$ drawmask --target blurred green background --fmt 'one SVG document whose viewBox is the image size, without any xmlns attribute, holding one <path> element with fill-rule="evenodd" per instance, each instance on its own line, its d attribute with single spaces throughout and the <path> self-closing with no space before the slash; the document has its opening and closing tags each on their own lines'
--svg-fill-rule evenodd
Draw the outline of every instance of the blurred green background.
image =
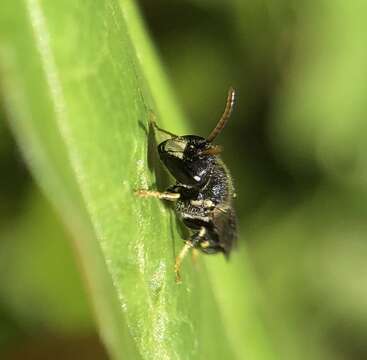
<svg viewBox="0 0 367 360">
<path fill-rule="evenodd" d="M 237 206 L 241 229 L 246 238 L 240 245 L 249 248 L 249 257 L 261 290 L 263 315 L 273 344 L 283 359 L 367 359 L 367 224 L 366 220 L 367 198 L 366 116 L 367 112 L 365 68 L 367 63 L 365 36 L 367 29 L 367 3 L 360 1 L 323 0 L 319 1 L 223 1 L 215 0 L 157 1 L 141 0 L 140 7 L 178 99 L 196 133 L 204 136 L 208 134 L 223 110 L 227 88 L 231 85 L 238 90 L 238 102 L 233 117 L 218 141 L 225 146 L 224 158 L 232 172 L 238 195 Z M 7 115 L 1 105 L 0 112 L 0 357 L 5 359 L 28 358 L 68 358 L 105 359 L 106 355 L 98 340 L 81 275 L 64 226 L 29 174 L 6 124 Z"/>
</svg>

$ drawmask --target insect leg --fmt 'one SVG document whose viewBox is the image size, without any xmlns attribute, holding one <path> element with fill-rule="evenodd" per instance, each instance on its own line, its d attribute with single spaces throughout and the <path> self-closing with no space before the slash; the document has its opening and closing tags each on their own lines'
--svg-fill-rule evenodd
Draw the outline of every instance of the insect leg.
<svg viewBox="0 0 367 360">
<path fill-rule="evenodd" d="M 195 264 L 193 265 L 197 265 L 199 253 L 199 250 L 195 248 L 193 248 L 192 251 L 192 262 Z"/>
<path fill-rule="evenodd" d="M 168 135 L 171 137 L 178 137 L 178 135 L 172 133 L 159 127 L 156 122 L 156 118 L 155 114 L 151 111 L 150 112 L 150 121 L 152 125 L 155 129 Z"/>
<path fill-rule="evenodd" d="M 179 193 L 169 192 L 163 192 L 147 190 L 142 189 L 137 191 L 136 190 L 136 195 L 140 196 L 141 197 L 153 197 L 158 198 L 164 200 L 175 201 L 179 199 L 180 198 L 180 194 Z"/>
<path fill-rule="evenodd" d="M 184 246 L 177 257 L 176 256 L 175 265 L 176 283 L 181 283 L 180 269 L 181 265 L 182 262 L 185 257 L 190 249 L 191 247 L 192 249 L 193 245 L 191 241 L 186 241 L 185 245 Z"/>
<path fill-rule="evenodd" d="M 180 270 L 181 265 L 183 260 L 187 254 L 191 247 L 195 250 L 196 243 L 200 243 L 201 238 L 202 240 L 206 234 L 206 227 L 202 226 L 199 231 L 192 236 L 192 240 L 186 242 L 184 246 L 179 254 L 176 258 L 175 265 L 176 283 L 181 283 Z"/>
</svg>

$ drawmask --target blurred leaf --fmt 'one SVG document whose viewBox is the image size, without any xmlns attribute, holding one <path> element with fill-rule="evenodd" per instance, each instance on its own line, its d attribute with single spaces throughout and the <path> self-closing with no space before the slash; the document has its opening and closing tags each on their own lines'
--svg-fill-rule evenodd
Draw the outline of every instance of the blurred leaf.
<svg viewBox="0 0 367 360">
<path fill-rule="evenodd" d="M 273 130 L 274 141 L 295 167 L 315 160 L 325 173 L 343 182 L 366 186 L 366 147 L 365 134 L 367 129 L 365 120 L 367 112 L 365 97 L 366 85 L 363 70 L 367 63 L 367 51 L 364 45 L 367 27 L 365 19 L 367 3 L 358 1 L 350 2 L 325 0 L 320 2 L 307 4 L 299 13 L 300 21 L 294 60 L 286 75 L 286 81 L 278 101 L 277 111 L 278 115 Z"/>
<path fill-rule="evenodd" d="M 38 331 L 43 331 L 47 329 L 53 333 L 65 334 L 80 333 L 87 331 L 93 331 L 93 326 L 80 279 L 71 251 L 70 245 L 66 241 L 65 230 L 55 218 L 55 214 L 44 199 L 34 190 L 24 204 L 22 212 L 17 219 L 9 223 L 7 227 L 3 229 L 0 235 L 0 296 L 2 305 L 10 311 L 12 316 L 23 329 L 33 335 Z"/>
<path fill-rule="evenodd" d="M 280 348 L 284 358 L 288 359 L 358 359 L 350 355 L 354 347 L 365 348 L 357 342 L 364 339 L 367 326 L 366 303 L 367 299 L 366 282 L 365 255 L 366 249 L 365 196 L 340 191 L 340 187 L 336 187 L 326 183 L 304 202 L 291 207 L 281 206 L 278 199 L 273 199 L 254 216 L 248 234 L 253 240 L 252 255 L 256 258 L 257 268 L 261 270 L 261 281 L 268 296 L 268 317 L 272 320 L 273 338 Z"/>
<path fill-rule="evenodd" d="M 113 0 L 88 3 L 77 1 L 49 1 L 28 0 L 9 3 L 1 16 L 2 33 L 6 35 L 0 45 L 0 55 L 4 94 L 14 132 L 35 176 L 58 208 L 74 235 L 74 239 L 85 274 L 99 324 L 101 335 L 112 356 L 116 358 L 174 359 L 225 358 L 273 359 L 254 304 L 256 290 L 251 278 L 244 249 L 236 254 L 228 265 L 221 257 L 206 258 L 208 277 L 200 261 L 197 269 L 184 264 L 184 285 L 175 284 L 173 270 L 174 256 L 183 244 L 171 211 L 157 200 L 135 198 L 134 189 L 154 187 L 165 182 L 155 155 L 155 142 L 148 126 L 149 110 L 154 108 L 160 123 L 174 132 L 181 133 L 185 128 L 179 111 L 172 98 L 172 93 L 160 68 L 133 2 L 121 0 L 121 7 Z"/>
</svg>

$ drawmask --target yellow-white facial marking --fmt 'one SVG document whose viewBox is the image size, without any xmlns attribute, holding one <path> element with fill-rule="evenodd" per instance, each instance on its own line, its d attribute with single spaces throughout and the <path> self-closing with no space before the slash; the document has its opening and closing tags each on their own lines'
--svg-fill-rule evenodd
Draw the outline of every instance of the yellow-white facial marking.
<svg viewBox="0 0 367 360">
<path fill-rule="evenodd" d="M 187 140 L 182 139 L 178 138 L 174 138 L 174 139 L 169 140 L 166 142 L 164 150 L 171 155 L 176 157 L 180 159 L 183 159 L 185 149 L 187 145 Z"/>
</svg>

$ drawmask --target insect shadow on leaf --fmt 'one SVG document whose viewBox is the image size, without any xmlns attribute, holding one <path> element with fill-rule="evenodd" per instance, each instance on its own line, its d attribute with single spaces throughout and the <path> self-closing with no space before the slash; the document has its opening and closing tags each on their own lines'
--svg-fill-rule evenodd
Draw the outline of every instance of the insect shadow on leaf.
<svg viewBox="0 0 367 360">
<path fill-rule="evenodd" d="M 172 180 L 167 170 L 162 167 L 161 161 L 157 150 L 158 146 L 156 134 L 155 121 L 156 116 L 152 110 L 149 110 L 148 115 L 149 119 L 147 127 L 145 122 L 139 121 L 139 126 L 146 134 L 148 141 L 147 165 L 150 172 L 154 173 L 155 181 L 148 187 L 151 189 L 166 189 L 171 184 Z M 172 254 L 174 259 L 176 255 L 175 248 L 175 229 L 178 229 L 179 236 L 183 238 L 188 238 L 190 234 L 187 229 L 174 214 L 172 211 L 169 211 L 170 225 L 170 230 L 172 242 Z M 172 210 L 172 205 L 168 202 L 162 202 L 165 207 Z"/>
</svg>

